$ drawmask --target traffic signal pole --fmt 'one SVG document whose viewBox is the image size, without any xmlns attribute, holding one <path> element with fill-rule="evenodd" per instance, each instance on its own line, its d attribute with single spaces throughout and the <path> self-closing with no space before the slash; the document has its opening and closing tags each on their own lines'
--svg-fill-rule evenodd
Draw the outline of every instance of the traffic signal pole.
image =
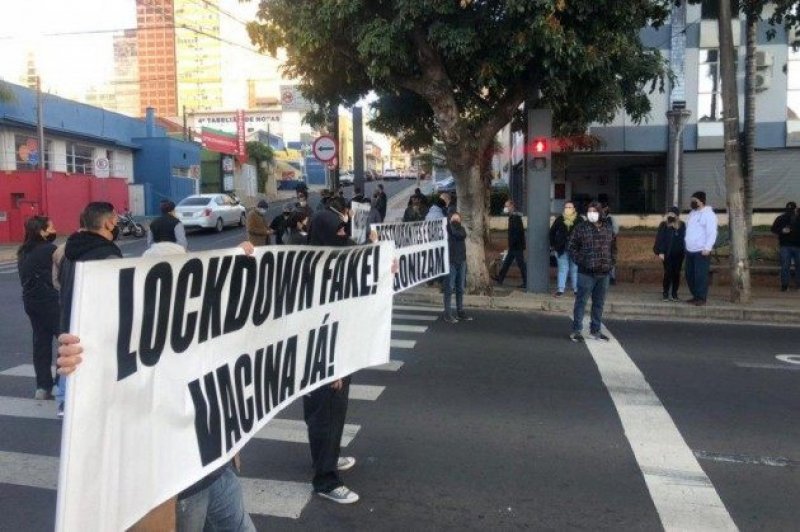
<svg viewBox="0 0 800 532">
<path fill-rule="evenodd" d="M 549 292 L 549 243 L 550 203 L 552 176 L 551 162 L 552 140 L 552 111 L 548 109 L 532 109 L 530 104 L 526 104 L 528 116 L 528 142 L 525 147 L 527 191 L 527 218 L 528 222 L 526 235 L 527 261 L 527 293 L 545 294 Z"/>
</svg>

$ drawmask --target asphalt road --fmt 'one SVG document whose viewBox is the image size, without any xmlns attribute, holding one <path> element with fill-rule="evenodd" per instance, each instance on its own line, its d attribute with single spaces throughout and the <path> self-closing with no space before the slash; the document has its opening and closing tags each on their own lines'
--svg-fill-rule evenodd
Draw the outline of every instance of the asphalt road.
<svg viewBox="0 0 800 532">
<path fill-rule="evenodd" d="M 569 322 L 566 316 L 474 310 L 475 321 L 447 324 L 440 320 L 438 310 L 395 308 L 392 337 L 397 342 L 390 355 L 395 364 L 383 371 L 367 370 L 353 376 L 358 394 L 349 402 L 346 455 L 354 455 L 359 463 L 343 478 L 363 499 L 353 506 L 339 506 L 309 494 L 310 462 L 308 448 L 287 429 L 270 439 L 252 440 L 242 452 L 244 477 L 268 482 L 265 492 L 246 491 L 262 512 L 253 516 L 259 530 L 498 530 L 521 529 L 654 530 L 678 522 L 682 531 L 737 527 L 742 530 L 796 530 L 800 512 L 795 505 L 800 498 L 800 363 L 797 329 L 762 326 L 614 321 L 607 324 L 615 342 L 578 344 L 568 342 Z M 31 397 L 33 379 L 11 374 L 30 361 L 30 328 L 21 307 L 16 275 L 0 275 L 0 295 L 7 303 L 0 308 L 0 409 L 0 422 L 0 530 L 51 530 L 56 496 L 41 477 L 42 459 L 59 455 L 60 421 L 22 416 L 7 406 L 7 399 Z M 233 245 L 243 231 L 230 229 L 221 234 L 190 235 L 192 250 Z M 279 415 L 288 424 L 302 420 L 300 404 L 293 404 Z M 125 253 L 136 253 L 138 244 L 129 244 Z"/>
</svg>

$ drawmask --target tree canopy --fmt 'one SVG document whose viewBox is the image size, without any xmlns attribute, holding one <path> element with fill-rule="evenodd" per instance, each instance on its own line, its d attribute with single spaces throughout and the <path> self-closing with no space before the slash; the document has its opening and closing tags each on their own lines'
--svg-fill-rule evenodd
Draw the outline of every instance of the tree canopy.
<svg viewBox="0 0 800 532">
<path fill-rule="evenodd" d="M 621 106 L 636 122 L 645 118 L 650 109 L 647 93 L 654 81 L 663 80 L 667 69 L 660 54 L 641 45 L 639 29 L 648 25 L 660 25 L 669 13 L 670 1 L 657 0 L 421 0 L 271 0 L 261 3 L 257 20 L 248 26 L 252 40 L 266 50 L 287 49 L 287 75 L 301 80 L 304 94 L 318 103 L 353 104 L 372 90 L 379 95 L 373 126 L 396 135 L 407 148 L 431 143 L 431 138 L 472 137 L 485 143 L 498 131 L 534 88 L 541 90 L 543 103 L 552 108 L 559 134 L 582 133 L 590 122 L 609 122 Z"/>
</svg>

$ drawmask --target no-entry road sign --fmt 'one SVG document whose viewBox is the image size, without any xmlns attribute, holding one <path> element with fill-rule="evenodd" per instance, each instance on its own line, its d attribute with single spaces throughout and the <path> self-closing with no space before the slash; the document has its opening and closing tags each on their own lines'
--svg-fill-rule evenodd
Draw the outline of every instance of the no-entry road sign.
<svg viewBox="0 0 800 532">
<path fill-rule="evenodd" d="M 332 136 L 324 135 L 316 138 L 311 148 L 316 159 L 322 162 L 328 162 L 334 159 L 337 154 L 337 148 L 335 140 Z"/>
</svg>

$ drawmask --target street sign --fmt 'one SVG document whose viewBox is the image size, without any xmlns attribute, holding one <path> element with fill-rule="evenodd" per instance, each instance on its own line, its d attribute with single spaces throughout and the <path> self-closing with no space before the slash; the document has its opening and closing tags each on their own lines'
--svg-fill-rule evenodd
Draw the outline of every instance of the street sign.
<svg viewBox="0 0 800 532">
<path fill-rule="evenodd" d="M 331 162 L 337 155 L 337 148 L 335 139 L 332 136 L 324 135 L 316 138 L 312 146 L 312 151 L 316 159 L 322 162 Z"/>
<path fill-rule="evenodd" d="M 95 177 L 100 178 L 108 178 L 110 175 L 110 169 L 109 160 L 105 157 L 97 157 L 94 162 L 94 173 Z"/>
</svg>

